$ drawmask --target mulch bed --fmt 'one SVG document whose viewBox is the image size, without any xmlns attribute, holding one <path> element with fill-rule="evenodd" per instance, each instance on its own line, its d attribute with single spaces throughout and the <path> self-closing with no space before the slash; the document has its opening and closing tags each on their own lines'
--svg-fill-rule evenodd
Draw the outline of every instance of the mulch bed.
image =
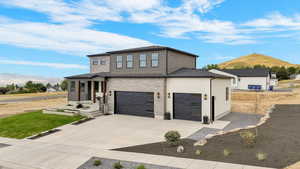
<svg viewBox="0 0 300 169">
<path fill-rule="evenodd" d="M 116 149 L 118 151 L 124 151 L 144 153 L 160 155 L 174 156 L 178 157 L 207 160 L 241 164 L 277 168 L 283 168 L 300 160 L 300 105 L 277 105 L 271 114 L 271 118 L 265 123 L 257 128 L 258 132 L 257 142 L 253 148 L 247 148 L 242 142 L 239 132 L 236 132 L 214 137 L 208 140 L 207 144 L 201 147 L 196 147 L 192 145 L 196 142 L 189 139 L 183 139 L 181 144 L 185 147 L 185 152 L 181 153 L 176 152 L 177 147 L 169 147 L 166 143 L 162 142 Z M 267 159 L 263 161 L 256 160 L 256 153 L 259 152 L 267 153 Z M 233 153 L 229 156 L 225 157 L 223 154 L 223 149 L 228 149 Z M 194 155 L 197 148 L 202 151 L 201 155 Z"/>
<path fill-rule="evenodd" d="M 123 166 L 122 169 L 135 169 L 139 166 L 142 165 L 147 169 L 181 169 L 172 167 L 155 165 L 143 163 L 139 163 L 135 162 L 118 160 L 114 159 L 102 158 L 96 157 L 92 157 L 86 162 L 76 169 L 112 169 L 114 168 L 114 164 L 120 162 L 121 165 Z M 97 161 L 101 163 L 102 164 L 97 163 L 100 165 L 94 165 L 95 161 Z"/>
</svg>

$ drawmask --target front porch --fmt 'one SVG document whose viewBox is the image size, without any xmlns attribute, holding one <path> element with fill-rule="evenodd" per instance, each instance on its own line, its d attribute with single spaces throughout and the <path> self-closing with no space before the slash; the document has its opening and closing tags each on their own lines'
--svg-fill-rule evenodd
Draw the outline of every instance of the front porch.
<svg viewBox="0 0 300 169">
<path fill-rule="evenodd" d="M 68 103 L 71 104 L 77 103 L 77 104 L 81 103 L 82 104 L 97 104 L 99 105 L 101 101 L 105 104 L 106 86 L 106 82 L 105 78 L 92 78 L 90 79 L 68 79 Z"/>
</svg>

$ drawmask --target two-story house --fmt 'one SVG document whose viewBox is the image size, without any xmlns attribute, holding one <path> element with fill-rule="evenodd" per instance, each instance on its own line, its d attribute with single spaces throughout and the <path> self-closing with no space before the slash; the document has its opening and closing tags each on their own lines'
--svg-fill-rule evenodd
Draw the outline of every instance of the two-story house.
<svg viewBox="0 0 300 169">
<path fill-rule="evenodd" d="M 210 72 L 204 70 L 196 69 L 196 60 L 198 56 L 187 52 L 168 47 L 160 46 L 150 46 L 145 47 L 114 51 L 99 54 L 89 55 L 90 63 L 90 73 L 67 77 L 69 84 L 69 89 L 68 100 L 71 104 L 84 103 L 90 103 L 99 104 L 96 97 L 100 97 L 102 101 L 108 108 L 108 112 L 112 114 L 123 114 L 150 117 L 163 119 L 165 114 L 170 114 L 172 119 L 177 119 L 202 121 L 205 116 L 211 121 L 221 117 L 230 111 L 230 81 L 231 77 Z"/>
</svg>

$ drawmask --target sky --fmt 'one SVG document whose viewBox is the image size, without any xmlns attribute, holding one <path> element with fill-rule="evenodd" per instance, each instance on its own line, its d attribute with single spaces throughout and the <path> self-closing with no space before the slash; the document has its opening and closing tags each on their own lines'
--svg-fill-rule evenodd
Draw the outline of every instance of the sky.
<svg viewBox="0 0 300 169">
<path fill-rule="evenodd" d="M 300 0 L 187 0 L 0 0 L 0 74 L 5 75 L 0 77 L 22 78 L 26 77 L 61 78 L 67 76 L 89 72 L 89 63 L 86 55 L 121 49 L 151 45 L 163 45 L 194 53 L 200 56 L 197 60 L 197 67 L 200 68 L 208 64 L 215 64 L 253 53 L 259 53 L 272 56 L 293 63 L 300 64 Z"/>
</svg>

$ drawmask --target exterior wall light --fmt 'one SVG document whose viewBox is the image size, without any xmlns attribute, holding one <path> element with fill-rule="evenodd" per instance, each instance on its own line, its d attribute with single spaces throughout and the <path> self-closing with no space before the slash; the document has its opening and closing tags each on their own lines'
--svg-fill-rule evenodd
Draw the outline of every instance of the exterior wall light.
<svg viewBox="0 0 300 169">
<path fill-rule="evenodd" d="M 157 97 L 159 100 L 160 96 L 160 93 L 158 91 L 157 93 Z"/>
<path fill-rule="evenodd" d="M 207 100 L 207 94 L 204 95 L 204 100 Z"/>
<path fill-rule="evenodd" d="M 168 94 L 168 98 L 171 98 L 170 91 Z"/>
<path fill-rule="evenodd" d="M 112 94 L 112 91 L 109 91 L 109 96 L 113 95 Z"/>
</svg>

